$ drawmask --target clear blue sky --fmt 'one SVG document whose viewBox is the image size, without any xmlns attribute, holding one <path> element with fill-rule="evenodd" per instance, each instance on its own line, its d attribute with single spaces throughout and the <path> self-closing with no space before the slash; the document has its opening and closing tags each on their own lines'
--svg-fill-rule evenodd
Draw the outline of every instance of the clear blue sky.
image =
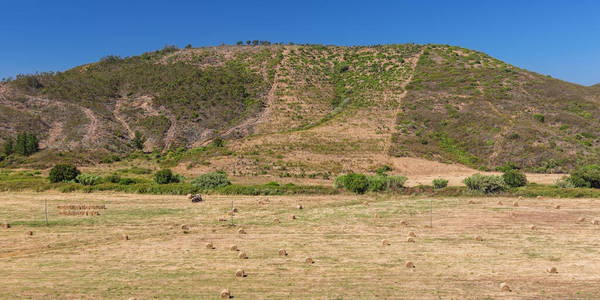
<svg viewBox="0 0 600 300">
<path fill-rule="evenodd" d="M 583 85 L 600 84 L 600 1 L 559 1 L 555 0 L 439 1 L 325 1 L 156 1 L 152 0 L 136 1 L 70 1 L 0 0 L 0 78 L 39 71 L 65 70 L 78 65 L 95 61 L 108 54 L 131 56 L 172 44 L 182 47 L 189 43 L 195 46 L 232 44 L 239 40 L 257 39 L 275 42 L 317 43 L 343 45 L 361 45 L 395 43 L 436 43 L 457 45 L 478 50 L 517 66 Z"/>
</svg>

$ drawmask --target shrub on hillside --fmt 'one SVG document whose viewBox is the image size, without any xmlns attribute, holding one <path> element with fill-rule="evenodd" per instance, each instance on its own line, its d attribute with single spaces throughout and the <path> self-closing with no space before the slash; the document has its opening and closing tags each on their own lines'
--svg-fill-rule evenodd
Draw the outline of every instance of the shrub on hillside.
<svg viewBox="0 0 600 300">
<path fill-rule="evenodd" d="M 509 170 L 516 170 L 520 169 L 517 165 L 511 162 L 507 163 L 506 163 L 503 165 L 495 168 L 497 172 L 498 171 L 501 172 L 505 172 Z"/>
<path fill-rule="evenodd" d="M 577 187 L 600 188 L 600 166 L 593 164 L 591 165 L 587 165 L 579 168 L 571 174 L 568 180 L 573 186 Z"/>
<path fill-rule="evenodd" d="M 512 169 L 505 171 L 502 177 L 505 183 L 510 187 L 518 187 L 525 186 L 527 183 L 526 175 L 522 172 L 518 170 Z"/>
<path fill-rule="evenodd" d="M 570 182 L 569 177 L 565 176 L 564 176 L 561 178 L 556 180 L 555 185 L 556 187 L 561 188 L 574 188 L 575 186 Z"/>
<path fill-rule="evenodd" d="M 57 164 L 50 170 L 49 178 L 52 183 L 62 182 L 74 180 L 81 172 L 73 165 L 67 164 Z"/>
<path fill-rule="evenodd" d="M 363 174 L 358 174 L 352 173 L 350 174 L 342 175 L 337 177 L 334 182 L 336 188 L 344 188 L 358 194 L 364 194 L 367 190 L 376 192 L 379 191 L 398 190 L 402 188 L 407 179 L 405 176 L 389 176 L 384 174 L 382 175 L 367 176 Z"/>
<path fill-rule="evenodd" d="M 353 173 L 349 174 L 343 175 L 336 178 L 336 187 L 342 187 L 350 191 L 358 194 L 362 194 L 367 191 L 369 186 L 369 182 L 367 178 L 364 174 L 358 174 Z"/>
<path fill-rule="evenodd" d="M 374 176 L 367 176 L 368 184 L 368 190 L 378 192 L 376 191 L 381 191 L 398 190 L 402 188 L 407 179 L 407 178 L 403 176 L 385 175 L 376 175 Z"/>
<path fill-rule="evenodd" d="M 432 182 L 434 189 L 441 189 L 447 187 L 448 183 L 448 180 L 444 179 L 434 179 Z"/>
<path fill-rule="evenodd" d="M 180 179 L 178 176 L 174 175 L 170 169 L 164 169 L 156 172 L 155 175 L 154 179 L 157 184 L 161 184 L 176 183 L 180 181 Z"/>
<path fill-rule="evenodd" d="M 226 173 L 222 171 L 215 172 L 203 174 L 197 177 L 191 181 L 192 185 L 201 190 L 215 189 L 216 188 L 226 186 L 231 184 L 227 177 Z"/>
<path fill-rule="evenodd" d="M 507 188 L 506 184 L 501 176 L 490 175 L 488 176 L 479 174 L 475 174 L 470 177 L 464 179 L 463 183 L 464 182 L 468 189 L 473 192 L 488 194 L 500 192 Z"/>
<path fill-rule="evenodd" d="M 100 176 L 92 174 L 80 174 L 76 176 L 75 181 L 83 185 L 87 185 L 89 186 L 99 184 L 102 182 L 102 178 Z"/>
</svg>

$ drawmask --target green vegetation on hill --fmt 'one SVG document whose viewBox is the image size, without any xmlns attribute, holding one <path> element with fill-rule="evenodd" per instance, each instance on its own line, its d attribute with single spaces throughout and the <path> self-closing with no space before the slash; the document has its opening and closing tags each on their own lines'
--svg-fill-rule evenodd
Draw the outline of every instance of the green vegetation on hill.
<svg viewBox="0 0 600 300">
<path fill-rule="evenodd" d="M 600 141 L 595 133 L 600 129 L 600 95 L 593 93 L 591 89 L 543 76 L 508 65 L 479 52 L 457 47 L 434 45 L 428 45 L 418 61 L 413 80 L 407 87 L 409 92 L 402 102 L 401 112 L 397 120 L 397 132 L 394 137 L 395 146 L 391 154 L 399 156 L 417 156 L 444 161 L 459 162 L 473 167 L 486 169 L 512 162 L 530 171 L 553 172 L 570 170 L 575 166 L 599 160 L 600 156 Z"/>
<path fill-rule="evenodd" d="M 395 156 L 412 156 L 447 162 L 456 162 L 487 171 L 511 162 L 526 171 L 545 172 L 566 172 L 600 160 L 600 91 L 598 86 L 585 87 L 565 82 L 517 68 L 477 51 L 447 45 L 385 45 L 346 47 L 314 45 L 275 45 L 257 40 L 255 46 L 228 46 L 179 49 L 173 46 L 131 57 L 108 56 L 95 63 L 80 66 L 63 72 L 26 75 L 1 83 L 0 122 L 7 125 L 0 129 L 0 142 L 4 143 L 19 132 L 33 132 L 44 150 L 29 157 L 2 156 L 1 166 L 47 167 L 55 162 L 90 163 L 102 161 L 114 154 L 125 157 L 139 150 L 153 152 L 150 156 L 166 168 L 183 161 L 190 167 L 210 164 L 209 159 L 220 156 L 235 156 L 237 160 L 250 159 L 257 165 L 254 173 L 267 172 L 267 166 L 277 164 L 277 175 L 288 176 L 289 163 L 299 169 L 309 168 L 306 162 L 286 162 L 281 158 L 271 159 L 297 150 L 315 154 L 340 155 L 383 152 Z M 293 134 L 333 125 L 363 130 L 358 142 L 322 131 L 301 136 Z M 213 140 L 223 140 L 241 139 L 237 149 L 254 148 L 252 152 L 239 153 L 207 145 Z M 267 141 L 246 146 L 244 138 L 278 133 L 280 141 Z M 307 171 L 315 173 L 340 173 L 347 170 L 338 165 Z M 392 129 L 393 116 L 375 124 L 383 112 L 397 112 L 396 126 Z"/>
</svg>

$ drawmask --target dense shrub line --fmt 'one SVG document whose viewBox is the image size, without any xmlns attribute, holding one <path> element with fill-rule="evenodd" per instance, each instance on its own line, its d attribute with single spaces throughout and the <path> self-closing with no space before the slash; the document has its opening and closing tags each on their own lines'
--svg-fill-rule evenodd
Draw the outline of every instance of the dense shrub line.
<svg viewBox="0 0 600 300">
<path fill-rule="evenodd" d="M 358 194 L 362 194 L 368 191 L 376 192 L 387 191 L 397 191 L 402 189 L 407 179 L 405 176 L 401 176 L 387 175 L 383 173 L 380 173 L 376 175 L 368 176 L 363 174 L 351 173 L 349 174 L 341 175 L 336 178 L 334 183 L 336 188 L 343 188 L 347 190 Z"/>
</svg>

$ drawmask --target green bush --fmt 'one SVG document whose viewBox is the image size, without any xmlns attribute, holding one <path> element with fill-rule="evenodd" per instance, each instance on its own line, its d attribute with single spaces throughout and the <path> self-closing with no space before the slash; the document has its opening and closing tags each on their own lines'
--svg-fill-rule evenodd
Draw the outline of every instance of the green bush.
<svg viewBox="0 0 600 300">
<path fill-rule="evenodd" d="M 444 179 L 434 179 L 432 182 L 434 189 L 441 189 L 447 187 L 448 183 L 448 180 Z"/>
<path fill-rule="evenodd" d="M 510 169 L 510 170 L 505 171 L 502 177 L 505 183 L 510 187 L 518 187 L 525 186 L 527 183 L 526 175 L 522 172 L 514 169 Z"/>
<path fill-rule="evenodd" d="M 144 145 L 145 141 L 146 143 L 146 139 L 139 131 L 135 131 L 134 137 L 132 141 L 132 144 L 135 149 L 139 149 L 139 150 L 143 149 Z"/>
<path fill-rule="evenodd" d="M 179 182 L 179 177 L 174 175 L 170 169 L 163 169 L 156 172 L 154 177 L 154 181 L 158 184 L 162 184 L 175 183 Z"/>
<path fill-rule="evenodd" d="M 369 185 L 369 181 L 367 177 L 363 174 L 358 174 L 350 173 L 352 174 L 343 175 L 342 183 L 344 188 L 354 193 L 361 194 L 365 193 L 368 189 Z"/>
<path fill-rule="evenodd" d="M 63 182 L 74 180 L 81 172 L 73 165 L 67 164 L 57 164 L 50 170 L 49 178 L 52 183 Z"/>
<path fill-rule="evenodd" d="M 593 164 L 591 165 L 587 165 L 579 168 L 571 174 L 568 180 L 573 186 L 577 187 L 600 188 L 600 166 Z"/>
<path fill-rule="evenodd" d="M 206 190 L 213 189 L 224 186 L 230 185 L 232 183 L 228 179 L 226 173 L 221 171 L 203 174 L 197 177 L 191 181 L 192 185 L 201 190 Z"/>
<path fill-rule="evenodd" d="M 392 169 L 389 165 L 384 165 L 380 167 L 376 170 L 376 173 L 379 175 L 383 175 L 388 172 L 393 170 Z"/>
<path fill-rule="evenodd" d="M 134 184 L 137 182 L 133 179 L 129 178 L 121 178 L 118 183 L 120 184 L 118 185 L 129 185 Z"/>
<path fill-rule="evenodd" d="M 349 173 L 349 174 L 339 176 L 335 179 L 334 184 L 336 188 L 344 188 L 349 191 L 359 194 L 364 194 L 367 190 L 376 192 L 380 191 L 399 190 L 402 188 L 407 179 L 405 176 L 395 176 L 382 174 L 371 176 L 366 176 L 362 174 Z"/>
<path fill-rule="evenodd" d="M 106 164 L 114 162 L 117 162 L 121 160 L 121 158 L 119 156 L 112 154 L 106 156 L 101 159 L 101 163 L 105 163 Z"/>
<path fill-rule="evenodd" d="M 506 163 L 503 165 L 495 168 L 497 172 L 498 171 L 501 172 L 505 172 L 509 170 L 516 170 L 520 169 L 517 165 L 511 162 L 507 163 Z"/>
<path fill-rule="evenodd" d="M 83 185 L 88 185 L 88 186 L 100 184 L 102 182 L 102 178 L 100 176 L 92 174 L 80 174 L 76 176 L 75 181 Z"/>
<path fill-rule="evenodd" d="M 502 177 L 493 175 L 488 176 L 479 174 L 475 174 L 470 177 L 464 179 L 464 183 L 471 192 L 476 192 L 486 194 L 497 193 L 506 190 L 507 186 Z"/>
<path fill-rule="evenodd" d="M 120 175 L 116 174 L 111 174 L 106 176 L 105 175 L 104 181 L 108 183 L 119 183 L 119 182 L 121 179 Z"/>
<path fill-rule="evenodd" d="M 391 176 L 383 175 L 377 175 L 373 176 L 367 176 L 368 184 L 368 190 L 376 192 L 379 191 L 383 191 L 398 190 L 402 188 L 407 179 L 406 177 L 402 176 L 397 176 L 389 175 Z"/>
<path fill-rule="evenodd" d="M 534 114 L 533 116 L 535 120 L 541 123 L 544 123 L 545 121 L 545 116 L 542 114 Z"/>
<path fill-rule="evenodd" d="M 564 176 L 561 178 L 556 180 L 555 184 L 553 185 L 556 186 L 558 188 L 575 188 L 574 184 L 569 180 L 569 177 L 565 176 Z"/>
</svg>

